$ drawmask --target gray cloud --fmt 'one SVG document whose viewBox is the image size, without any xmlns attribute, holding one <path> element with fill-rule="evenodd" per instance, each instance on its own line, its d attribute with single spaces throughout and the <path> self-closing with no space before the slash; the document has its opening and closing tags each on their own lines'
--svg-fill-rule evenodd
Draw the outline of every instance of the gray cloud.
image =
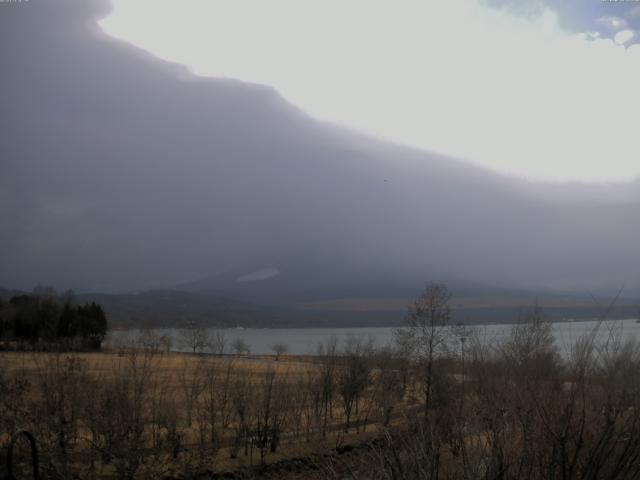
<svg viewBox="0 0 640 480">
<path fill-rule="evenodd" d="M 388 144 L 314 121 L 290 105 L 269 88 L 227 80 L 196 78 L 180 66 L 169 64 L 121 42 L 103 36 L 94 22 L 109 9 L 102 1 L 34 1 L 4 6 L 0 20 L 0 105 L 0 225 L 0 285 L 28 288 L 38 282 L 87 289 L 118 290 L 175 284 L 230 270 L 234 279 L 257 270 L 277 268 L 280 274 L 264 282 L 241 282 L 271 294 L 314 292 L 327 296 L 389 294 L 405 291 L 431 278 L 448 278 L 493 285 L 562 288 L 600 288 L 638 280 L 638 185 L 617 186 L 551 185 L 514 180 L 452 159 Z"/>
</svg>

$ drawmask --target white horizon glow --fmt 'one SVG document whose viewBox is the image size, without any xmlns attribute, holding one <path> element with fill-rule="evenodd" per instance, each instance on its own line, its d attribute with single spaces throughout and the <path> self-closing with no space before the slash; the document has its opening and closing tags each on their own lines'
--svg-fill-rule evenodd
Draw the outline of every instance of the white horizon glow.
<svg viewBox="0 0 640 480">
<path fill-rule="evenodd" d="M 230 78 L 273 86 L 287 99 L 316 118 L 341 124 L 396 142 L 461 158 L 502 172 L 535 179 L 598 181 L 627 180 L 640 177 L 640 144 L 637 140 L 640 105 L 640 45 L 626 46 L 630 33 L 619 36 L 620 44 L 593 33 L 572 35 L 561 30 L 553 11 L 534 19 L 516 18 L 504 12 L 490 9 L 474 0 L 441 1 L 409 0 L 274 0 L 257 2 L 248 0 L 113 0 L 114 11 L 99 23 L 106 33 L 134 44 L 163 59 L 185 64 L 197 75 Z"/>
</svg>

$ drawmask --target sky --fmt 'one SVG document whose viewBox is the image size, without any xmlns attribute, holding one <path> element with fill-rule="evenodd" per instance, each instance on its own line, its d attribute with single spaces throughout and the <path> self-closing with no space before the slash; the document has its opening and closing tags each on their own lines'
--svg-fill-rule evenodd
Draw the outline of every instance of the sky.
<svg viewBox="0 0 640 480">
<path fill-rule="evenodd" d="M 313 116 L 403 144 L 464 159 L 498 171 L 531 179 L 597 181 L 631 180 L 640 177 L 640 143 L 637 138 L 640 97 L 640 2 L 610 2 L 598 0 L 469 0 L 448 1 L 396 0 L 274 0 L 258 2 L 243 0 L 113 0 L 114 10 L 99 23 L 105 33 L 132 43 L 161 58 L 187 65 L 196 75 L 233 78 L 274 87 L 285 98 Z"/>
</svg>

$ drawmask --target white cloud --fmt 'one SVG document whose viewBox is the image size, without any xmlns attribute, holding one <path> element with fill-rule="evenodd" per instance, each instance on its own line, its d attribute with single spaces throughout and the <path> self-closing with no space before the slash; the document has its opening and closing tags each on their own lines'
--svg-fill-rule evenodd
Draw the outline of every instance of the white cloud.
<svg viewBox="0 0 640 480">
<path fill-rule="evenodd" d="M 317 117 L 347 125 L 406 144 L 461 157 L 506 172 L 541 178 L 610 179 L 629 178 L 640 174 L 640 149 L 634 112 L 640 111 L 640 45 L 622 46 L 609 39 L 567 34 L 559 27 L 556 16 L 550 10 L 537 19 L 516 18 L 504 12 L 489 9 L 472 0 L 429 2 L 421 0 L 322 0 L 272 0 L 268 2 L 243 0 L 115 0 L 115 13 L 101 23 L 106 32 L 136 44 L 161 57 L 189 65 L 197 74 L 233 78 L 274 86 L 291 101 Z"/>
<path fill-rule="evenodd" d="M 588 32 L 584 33 L 586 39 L 593 40 L 595 40 L 601 38 L 601 36 L 600 32 Z"/>
<path fill-rule="evenodd" d="M 597 22 L 600 23 L 613 30 L 619 30 L 627 27 L 627 22 L 623 19 L 618 17 L 612 16 L 605 16 L 597 19 Z"/>
<path fill-rule="evenodd" d="M 635 33 L 631 30 L 622 30 L 615 35 L 614 38 L 615 43 L 619 45 L 623 45 L 629 42 L 630 41 L 635 37 Z"/>
</svg>

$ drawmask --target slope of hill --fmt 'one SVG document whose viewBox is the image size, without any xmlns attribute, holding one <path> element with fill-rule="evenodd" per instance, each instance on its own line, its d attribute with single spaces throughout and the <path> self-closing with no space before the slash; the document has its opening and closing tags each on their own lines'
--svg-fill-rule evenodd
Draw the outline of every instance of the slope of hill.
<svg viewBox="0 0 640 480">
<path fill-rule="evenodd" d="M 269 305 L 250 303 L 204 293 L 169 290 L 152 290 L 123 294 L 83 293 L 75 296 L 75 301 L 80 304 L 95 302 L 101 305 L 106 312 L 110 328 L 121 329 L 150 327 L 159 328 L 180 327 L 192 322 L 205 326 L 231 328 L 238 326 L 259 328 L 278 327 L 348 327 L 399 326 L 403 321 L 410 299 L 406 298 L 382 299 L 346 299 L 282 305 Z M 550 296 L 537 298 L 533 295 L 473 296 L 457 295 L 452 300 L 452 322 L 469 324 L 512 323 L 534 305 L 541 306 L 550 320 L 558 321 L 600 318 L 604 315 L 610 319 L 639 317 L 640 312 L 640 300 L 618 299 L 612 309 L 607 308 L 612 302 L 612 298 L 599 298 L 595 301 L 587 298 Z M 25 293 L 24 291 L 0 289 L 0 299 L 6 301 L 11 297 Z"/>
<path fill-rule="evenodd" d="M 360 299 L 281 306 L 252 304 L 204 294 L 157 290 L 132 294 L 83 294 L 78 296 L 77 301 L 95 301 L 104 306 L 112 326 L 116 328 L 163 327 L 179 327 L 191 322 L 209 326 L 228 327 L 242 326 L 259 328 L 274 327 L 334 327 L 399 326 L 403 321 L 410 299 L 378 300 Z M 547 318 L 554 321 L 577 320 L 599 318 L 606 312 L 608 319 L 635 318 L 640 312 L 640 303 L 624 299 L 617 302 L 615 308 L 607 309 L 610 300 L 602 299 L 599 306 L 589 299 L 578 298 L 489 297 L 458 297 L 453 299 L 453 323 L 477 324 L 488 323 L 511 323 L 517 320 L 521 314 L 536 303 L 543 307 Z"/>
<path fill-rule="evenodd" d="M 286 102 L 270 88 L 230 80 L 197 78 L 180 66 L 167 63 L 129 45 L 106 37 L 95 24 L 108 8 L 105 1 L 53 0 L 5 8 L 0 19 L 0 69 L 3 73 L 0 124 L 2 171 L 0 178 L 0 283 L 28 289 L 38 282 L 78 290 L 119 292 L 181 284 L 219 272 L 234 272 L 219 294 L 238 293 L 241 299 L 308 301 L 349 297 L 409 297 L 427 280 L 456 279 L 463 283 L 527 290 L 611 291 L 626 283 L 629 296 L 640 295 L 638 198 L 632 186 L 548 186 L 502 176 L 461 161 L 397 146 L 316 121 Z M 241 278 L 265 270 L 279 273 L 263 280 Z M 559 201 L 578 189 L 578 201 Z"/>
</svg>

